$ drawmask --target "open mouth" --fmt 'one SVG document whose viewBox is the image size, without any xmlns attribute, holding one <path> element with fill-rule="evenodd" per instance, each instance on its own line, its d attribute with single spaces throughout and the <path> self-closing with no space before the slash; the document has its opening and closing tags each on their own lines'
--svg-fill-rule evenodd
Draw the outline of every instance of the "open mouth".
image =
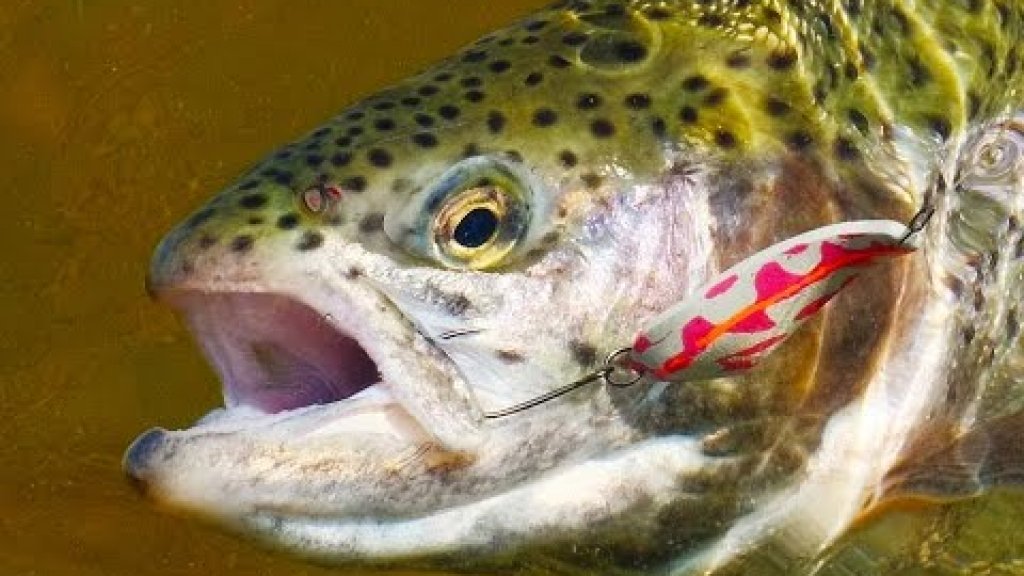
<svg viewBox="0 0 1024 576">
<path fill-rule="evenodd" d="M 314 310 L 290 298 L 269 294 L 236 293 L 212 294 L 180 295 L 177 301 L 200 345 L 221 377 L 226 408 L 247 407 L 266 414 L 274 414 L 314 405 L 328 404 L 350 398 L 381 382 L 378 367 L 363 346 Z"/>
</svg>

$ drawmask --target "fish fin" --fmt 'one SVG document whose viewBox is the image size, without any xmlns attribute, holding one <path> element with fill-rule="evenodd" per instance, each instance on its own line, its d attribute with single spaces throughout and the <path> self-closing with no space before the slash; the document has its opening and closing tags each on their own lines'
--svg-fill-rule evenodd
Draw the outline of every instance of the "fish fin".
<svg viewBox="0 0 1024 576">
<path fill-rule="evenodd" d="M 940 420 L 931 424 L 915 436 L 919 439 L 905 451 L 900 460 L 885 476 L 880 487 L 880 495 L 871 508 L 894 506 L 912 506 L 946 502 L 980 495 L 990 489 L 1001 486 L 1024 487 L 1024 413 L 1018 413 L 975 424 L 965 431 L 961 423 L 950 420 Z"/>
</svg>

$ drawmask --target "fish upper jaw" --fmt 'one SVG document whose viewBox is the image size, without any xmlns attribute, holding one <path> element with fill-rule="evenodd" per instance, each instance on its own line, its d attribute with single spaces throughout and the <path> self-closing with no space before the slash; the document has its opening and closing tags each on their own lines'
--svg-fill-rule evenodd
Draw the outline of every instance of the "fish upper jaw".
<svg viewBox="0 0 1024 576">
<path fill-rule="evenodd" d="M 463 378 L 451 360 L 416 328 L 361 271 L 394 267 L 392 260 L 331 237 L 314 257 L 296 258 L 268 240 L 242 255 L 180 254 L 161 248 L 154 259 L 148 282 L 152 295 L 181 313 L 222 380 L 227 411 L 241 407 L 269 415 L 316 405 L 349 401 L 352 397 L 384 394 L 411 417 L 424 436 L 415 440 L 426 441 L 451 452 L 471 453 L 483 439 L 482 413 Z M 174 244 L 173 234 L 163 245 Z"/>
</svg>

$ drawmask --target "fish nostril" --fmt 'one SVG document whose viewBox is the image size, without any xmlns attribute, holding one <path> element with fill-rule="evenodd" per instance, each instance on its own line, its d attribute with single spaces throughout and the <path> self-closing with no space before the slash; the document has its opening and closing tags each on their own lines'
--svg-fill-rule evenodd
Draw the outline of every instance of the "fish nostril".
<svg viewBox="0 0 1024 576">
<path fill-rule="evenodd" d="M 166 436 L 166 432 L 159 428 L 153 428 L 139 436 L 128 448 L 123 459 L 123 469 L 135 486 L 144 494 L 147 490 L 148 483 L 146 478 L 151 458 L 156 451 L 161 447 Z"/>
</svg>

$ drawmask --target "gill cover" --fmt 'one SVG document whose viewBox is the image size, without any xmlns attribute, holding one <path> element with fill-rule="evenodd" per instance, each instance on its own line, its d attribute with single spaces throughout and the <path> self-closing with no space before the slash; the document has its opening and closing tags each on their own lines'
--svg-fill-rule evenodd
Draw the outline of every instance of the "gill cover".
<svg viewBox="0 0 1024 576">
<path fill-rule="evenodd" d="M 774 245 L 744 260 L 712 279 L 689 298 L 655 318 L 650 328 L 639 334 L 632 347 L 633 368 L 665 382 L 709 379 L 751 369 L 768 353 L 775 349 L 857 277 L 861 271 L 879 259 L 899 256 L 915 250 L 906 241 L 912 229 L 902 223 L 886 220 L 871 220 L 840 223 L 813 230 Z"/>
</svg>

